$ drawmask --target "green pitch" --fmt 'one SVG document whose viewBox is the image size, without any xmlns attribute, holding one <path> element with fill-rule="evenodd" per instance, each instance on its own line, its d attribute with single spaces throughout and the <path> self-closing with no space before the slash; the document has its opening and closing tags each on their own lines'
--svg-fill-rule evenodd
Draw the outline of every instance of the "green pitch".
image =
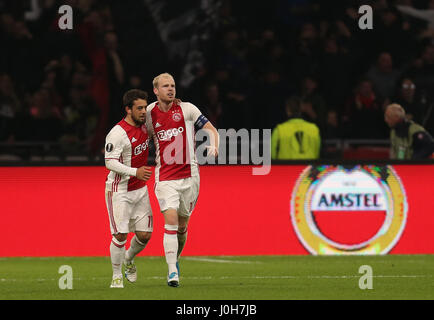
<svg viewBox="0 0 434 320">
<path fill-rule="evenodd" d="M 434 299 L 434 255 L 391 255 L 387 256 L 318 257 L 314 256 L 270 256 L 204 257 L 183 257 L 181 261 L 181 286 L 177 288 L 167 287 L 166 282 L 166 264 L 163 257 L 137 257 L 138 281 L 132 284 L 124 279 L 124 289 L 110 289 L 111 273 L 110 259 L 106 257 L 78 258 L 0 258 L 0 300 L 11 299 L 118 299 L 187 300 L 191 299 L 206 300 L 253 300 L 257 299 L 274 300 L 317 299 Z M 59 289 L 59 280 L 64 274 L 59 274 L 59 267 L 66 264 L 72 268 L 72 289 Z M 372 269 L 372 289 L 360 289 L 359 282 L 369 285 L 365 273 L 358 273 L 361 265 L 369 265 Z"/>
</svg>

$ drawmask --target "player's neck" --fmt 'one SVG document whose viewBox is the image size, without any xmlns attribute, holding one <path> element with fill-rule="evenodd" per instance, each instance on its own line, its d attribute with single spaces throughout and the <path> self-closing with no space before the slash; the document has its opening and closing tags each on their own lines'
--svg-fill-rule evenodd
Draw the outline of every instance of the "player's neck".
<svg viewBox="0 0 434 320">
<path fill-rule="evenodd" d="M 174 103 L 173 101 L 169 102 L 164 102 L 166 101 L 159 100 L 158 103 L 158 107 L 161 111 L 166 112 L 172 107 Z"/>
</svg>

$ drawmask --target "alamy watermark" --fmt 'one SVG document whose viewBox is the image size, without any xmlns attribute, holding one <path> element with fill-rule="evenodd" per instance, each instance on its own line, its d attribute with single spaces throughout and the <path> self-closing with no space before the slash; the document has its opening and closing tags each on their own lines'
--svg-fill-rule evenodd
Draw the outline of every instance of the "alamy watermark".
<svg viewBox="0 0 434 320">
<path fill-rule="evenodd" d="M 58 13 L 61 14 L 61 15 L 58 21 L 58 27 L 62 30 L 72 30 L 73 28 L 73 10 L 71 6 L 67 5 L 63 5 L 59 7 Z"/>
<path fill-rule="evenodd" d="M 369 289 L 373 289 L 373 270 L 371 266 L 367 265 L 363 265 L 359 267 L 359 274 L 363 274 L 359 279 L 359 288 L 362 290 Z"/>
<path fill-rule="evenodd" d="M 195 141 L 198 145 L 195 155 L 195 159 L 199 165 L 208 164 L 249 164 L 260 167 L 252 167 L 252 175 L 267 175 L 271 169 L 271 129 L 242 129 L 238 130 L 232 129 L 219 129 L 217 140 L 212 131 L 207 129 L 201 129 L 195 133 L 194 139 L 192 136 L 193 132 L 189 130 L 185 133 L 187 141 Z M 183 137 L 184 127 L 180 127 L 167 130 L 161 130 L 155 133 L 157 140 L 162 141 L 171 140 L 170 144 L 165 147 L 161 155 L 163 161 L 167 164 L 183 164 L 191 162 L 189 150 L 184 147 L 185 142 Z M 216 157 L 214 150 L 218 148 L 218 154 Z M 220 141 L 217 148 L 216 141 Z"/>
<path fill-rule="evenodd" d="M 66 289 L 71 290 L 73 289 L 73 271 L 71 266 L 67 265 L 63 265 L 59 267 L 58 272 L 58 273 L 63 275 L 59 278 L 58 284 L 59 288 L 59 289 L 64 290 Z"/>
<path fill-rule="evenodd" d="M 359 7 L 358 13 L 363 15 L 359 18 L 358 23 L 359 28 L 363 30 L 369 29 L 372 30 L 373 28 L 373 11 L 371 6 L 367 5 L 363 5 Z"/>
</svg>

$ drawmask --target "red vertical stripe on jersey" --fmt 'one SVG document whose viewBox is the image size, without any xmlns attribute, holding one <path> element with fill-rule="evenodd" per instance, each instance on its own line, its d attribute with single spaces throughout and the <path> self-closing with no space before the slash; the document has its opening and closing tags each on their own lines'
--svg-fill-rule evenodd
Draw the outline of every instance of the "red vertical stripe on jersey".
<svg viewBox="0 0 434 320">
<path fill-rule="evenodd" d="M 117 192 L 118 191 L 118 187 L 119 183 L 122 179 L 122 176 L 120 174 L 116 174 L 115 177 L 115 178 L 112 184 L 112 190 L 113 192 Z M 123 159 L 122 154 L 119 159 L 119 162 L 122 163 L 123 163 Z"/>
</svg>

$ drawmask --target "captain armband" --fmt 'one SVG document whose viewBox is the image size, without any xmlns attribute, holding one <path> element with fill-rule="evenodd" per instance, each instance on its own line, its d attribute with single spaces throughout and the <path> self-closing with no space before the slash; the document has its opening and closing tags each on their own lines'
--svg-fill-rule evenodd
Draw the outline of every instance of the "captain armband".
<svg viewBox="0 0 434 320">
<path fill-rule="evenodd" d="M 201 129 L 202 129 L 204 125 L 208 122 L 210 121 L 203 115 L 200 115 L 196 121 L 194 125 L 195 125 L 196 128 Z"/>
</svg>

